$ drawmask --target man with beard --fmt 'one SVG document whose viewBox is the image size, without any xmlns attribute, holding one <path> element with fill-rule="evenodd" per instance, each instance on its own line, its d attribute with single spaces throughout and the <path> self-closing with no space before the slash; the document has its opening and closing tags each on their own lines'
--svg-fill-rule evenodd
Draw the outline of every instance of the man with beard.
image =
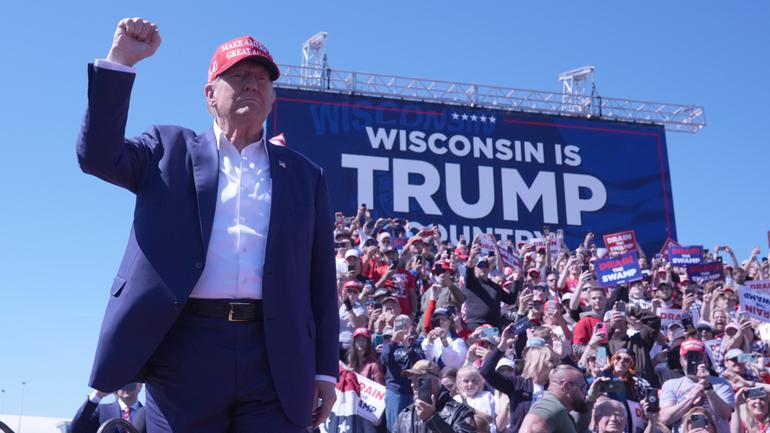
<svg viewBox="0 0 770 433">
<path fill-rule="evenodd" d="M 586 431 L 592 407 L 598 396 L 596 383 L 605 383 L 609 378 L 603 377 L 596 380 L 589 386 L 580 370 L 570 365 L 562 364 L 554 369 L 549 376 L 549 386 L 543 397 L 533 405 L 524 419 L 518 433 L 576 433 L 580 431 Z M 570 415 L 570 411 L 579 412 L 579 419 L 577 425 Z"/>
</svg>

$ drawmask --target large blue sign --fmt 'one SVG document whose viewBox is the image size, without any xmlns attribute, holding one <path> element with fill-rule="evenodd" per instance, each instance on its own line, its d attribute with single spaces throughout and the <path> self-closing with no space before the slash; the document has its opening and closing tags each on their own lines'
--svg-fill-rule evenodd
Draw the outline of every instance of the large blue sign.
<svg viewBox="0 0 770 433">
<path fill-rule="evenodd" d="M 676 238 L 665 136 L 663 127 L 545 115 L 526 114 L 470 107 L 290 89 L 277 89 L 277 99 L 267 126 L 270 137 L 283 132 L 288 147 L 298 150 L 326 170 L 334 210 L 351 216 L 362 202 L 378 216 L 407 218 L 415 227 L 438 223 L 445 239 L 456 242 L 461 233 L 468 239 L 480 231 L 497 234 L 498 239 L 519 241 L 541 236 L 545 224 L 553 232 L 562 228 L 569 246 L 575 246 L 590 231 L 597 235 L 635 229 L 640 244 L 649 253 L 657 251 L 667 237 Z"/>
</svg>

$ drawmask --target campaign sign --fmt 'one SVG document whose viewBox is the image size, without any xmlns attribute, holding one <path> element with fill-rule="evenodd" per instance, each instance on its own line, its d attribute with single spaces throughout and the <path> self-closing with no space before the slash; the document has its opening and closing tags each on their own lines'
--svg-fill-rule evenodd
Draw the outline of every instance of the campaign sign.
<svg viewBox="0 0 770 433">
<path fill-rule="evenodd" d="M 352 77 L 349 91 L 339 92 L 290 88 L 279 79 L 272 111 L 266 123 L 268 137 L 283 133 L 288 148 L 302 154 L 323 169 L 333 208 L 351 212 L 365 202 L 375 217 L 406 217 L 417 228 L 438 223 L 442 239 L 456 244 L 461 235 L 470 240 L 478 233 L 490 233 L 504 241 L 520 242 L 543 237 L 543 225 L 549 225 L 552 231 L 563 230 L 567 245 L 578 245 L 588 232 L 611 233 L 634 228 L 644 250 L 651 254 L 669 237 L 677 237 L 664 126 L 480 108 L 470 103 L 446 104 L 361 95 L 367 88 Z M 282 168 L 290 178 L 294 167 Z"/>
<path fill-rule="evenodd" d="M 632 428 L 631 433 L 641 433 L 645 430 L 646 424 L 644 413 L 644 411 L 640 403 L 629 400 L 625 400 L 631 414 L 631 422 Z"/>
<path fill-rule="evenodd" d="M 703 281 L 701 282 L 724 280 L 724 270 L 722 262 L 710 262 L 706 263 L 692 264 L 686 266 L 688 278 L 692 281 Z"/>
<path fill-rule="evenodd" d="M 680 246 L 677 242 L 670 238 L 667 238 L 659 252 L 662 255 L 667 259 L 669 258 L 669 248 L 672 246 Z"/>
<path fill-rule="evenodd" d="M 540 238 L 533 238 L 528 241 L 535 249 L 535 251 L 539 251 L 541 248 L 545 249 L 548 244 L 551 254 L 552 258 L 555 260 L 556 257 L 561 250 L 562 242 L 562 238 L 557 237 L 556 233 L 549 233 L 546 239 Z"/>
<path fill-rule="evenodd" d="M 605 235 L 603 237 L 604 243 L 611 255 L 623 254 L 623 253 L 636 250 L 636 239 L 635 232 L 632 230 Z"/>
<path fill-rule="evenodd" d="M 669 261 L 672 266 L 679 266 L 683 267 L 692 264 L 697 264 L 702 262 L 704 253 L 702 246 L 679 246 L 671 245 L 669 248 Z"/>
<path fill-rule="evenodd" d="M 498 241 L 498 250 L 504 265 L 510 267 L 514 269 L 521 269 L 520 260 L 518 256 L 510 252 L 506 246 L 502 244 L 502 241 Z"/>
<path fill-rule="evenodd" d="M 491 253 L 496 256 L 497 250 L 497 242 L 494 235 L 487 233 L 482 233 L 479 238 L 479 243 L 481 247 L 481 257 L 487 257 Z"/>
<path fill-rule="evenodd" d="M 600 287 L 609 287 L 628 282 L 639 280 L 643 278 L 638 262 L 638 253 L 634 251 L 619 256 L 596 260 L 594 263 L 598 278 L 598 283 Z"/>
<path fill-rule="evenodd" d="M 770 280 L 758 280 L 754 281 L 744 281 L 744 285 L 748 290 L 753 291 L 761 291 L 770 292 Z"/>
<path fill-rule="evenodd" d="M 709 357 L 713 366 L 721 366 L 722 364 L 721 360 L 717 357 L 717 353 L 721 350 L 721 345 L 722 339 L 714 339 L 710 340 L 704 341 L 706 352 Z"/>
<path fill-rule="evenodd" d="M 360 386 L 360 398 L 356 409 L 358 414 L 376 424 L 384 412 L 385 404 L 385 387 L 377 382 L 371 380 L 360 374 L 356 373 L 357 379 Z"/>
<path fill-rule="evenodd" d="M 770 292 L 764 291 L 753 291 L 745 286 L 739 286 L 739 301 L 742 311 L 745 311 L 751 317 L 764 322 L 770 322 Z"/>
<path fill-rule="evenodd" d="M 663 328 L 667 328 L 671 323 L 676 322 L 681 322 L 684 311 L 680 309 L 666 308 L 657 308 L 656 313 L 661 319 L 661 324 Z"/>
</svg>

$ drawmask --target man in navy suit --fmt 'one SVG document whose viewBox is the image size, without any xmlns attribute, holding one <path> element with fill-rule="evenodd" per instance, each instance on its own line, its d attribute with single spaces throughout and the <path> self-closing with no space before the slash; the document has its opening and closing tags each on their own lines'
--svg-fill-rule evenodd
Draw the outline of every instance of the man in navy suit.
<svg viewBox="0 0 770 433">
<path fill-rule="evenodd" d="M 124 419 L 130 421 L 139 433 L 146 433 L 146 429 L 144 409 L 138 398 L 142 385 L 138 383 L 130 383 L 115 392 L 116 401 L 110 404 L 99 404 L 101 400 L 109 394 L 101 391 L 93 391 L 77 412 L 70 423 L 69 432 L 74 433 L 96 433 L 101 425 L 112 419 Z M 116 426 L 106 433 L 121 433 L 125 430 Z"/>
<path fill-rule="evenodd" d="M 275 98 L 272 84 L 280 73 L 266 47 L 247 35 L 219 45 L 213 56 L 205 89 L 207 108 L 214 117 L 213 128 L 201 134 L 176 126 L 153 126 L 142 135 L 128 140 L 124 135 L 135 64 L 154 54 L 162 41 L 156 25 L 138 17 L 119 22 L 108 56 L 89 65 L 88 107 L 76 147 L 81 170 L 134 192 L 136 200 L 133 224 L 122 261 L 113 282 L 95 356 L 89 386 L 107 392 L 133 381 L 146 382 L 148 432 L 299 432 L 309 425 L 317 426 L 328 416 L 335 398 L 334 386 L 338 372 L 337 345 L 338 327 L 332 220 L 324 171 L 292 150 L 266 142 L 263 126 Z"/>
</svg>

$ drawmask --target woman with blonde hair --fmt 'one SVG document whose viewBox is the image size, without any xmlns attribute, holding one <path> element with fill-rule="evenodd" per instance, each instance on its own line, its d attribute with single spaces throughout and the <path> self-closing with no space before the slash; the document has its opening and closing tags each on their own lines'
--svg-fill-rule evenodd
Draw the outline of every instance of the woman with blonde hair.
<svg viewBox="0 0 770 433">
<path fill-rule="evenodd" d="M 731 433 L 770 433 L 770 393 L 768 393 L 768 385 L 760 385 L 754 388 L 741 388 L 736 394 L 736 405 L 737 409 L 733 414 L 730 425 L 731 429 Z"/>
<path fill-rule="evenodd" d="M 521 376 L 509 373 L 502 373 L 496 370 L 498 363 L 505 353 L 513 344 L 513 325 L 510 325 L 503 330 L 499 344 L 491 350 L 478 371 L 489 385 L 507 395 L 509 399 L 509 412 L 508 427 L 504 431 L 514 433 L 518 432 L 524 418 L 534 402 L 541 398 L 548 385 L 549 372 L 559 364 L 558 355 L 550 348 L 546 346 L 535 346 L 527 348 L 525 356 L 523 372 Z M 498 426 L 501 432 L 503 426 Z"/>
</svg>

